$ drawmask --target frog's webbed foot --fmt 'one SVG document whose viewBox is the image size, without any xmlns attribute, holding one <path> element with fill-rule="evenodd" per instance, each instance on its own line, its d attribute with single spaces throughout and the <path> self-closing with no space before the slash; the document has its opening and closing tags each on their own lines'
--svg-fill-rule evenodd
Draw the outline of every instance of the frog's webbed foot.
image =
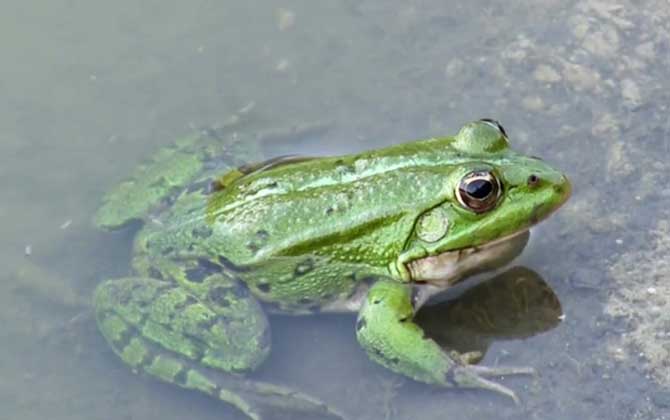
<svg viewBox="0 0 670 420">
<path fill-rule="evenodd" d="M 435 341 L 425 336 L 424 332 L 413 320 L 415 309 L 412 304 L 411 291 L 406 284 L 381 279 L 373 285 L 359 314 L 356 328 L 358 340 L 367 351 L 371 359 L 396 372 L 422 382 L 448 387 L 475 388 L 486 389 L 506 396 L 518 403 L 518 398 L 512 390 L 486 378 L 500 376 L 522 374 L 535 374 L 534 369 L 526 367 L 486 367 L 467 364 L 472 359 L 477 359 L 478 354 L 451 355 L 443 350 Z"/>
<path fill-rule="evenodd" d="M 343 418 L 323 403 L 308 396 L 283 387 L 250 380 L 239 374 L 254 369 L 268 356 L 270 348 L 270 332 L 266 317 L 259 304 L 238 281 L 217 277 L 200 289 L 187 290 L 173 282 L 141 277 L 134 277 L 108 281 L 96 289 L 94 304 L 97 321 L 100 330 L 116 354 L 137 373 L 143 373 L 184 388 L 196 390 L 232 404 L 253 420 L 281 418 L 321 418 L 334 420 Z"/>
</svg>

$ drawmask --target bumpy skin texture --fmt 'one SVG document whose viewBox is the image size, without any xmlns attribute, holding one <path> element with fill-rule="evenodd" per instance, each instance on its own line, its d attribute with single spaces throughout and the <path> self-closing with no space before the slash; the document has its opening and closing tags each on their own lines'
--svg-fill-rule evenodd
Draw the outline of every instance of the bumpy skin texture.
<svg viewBox="0 0 670 420">
<path fill-rule="evenodd" d="M 186 140 L 139 168 L 135 175 L 108 194 L 95 220 L 100 227 L 115 228 L 139 217 L 149 221 L 136 235 L 133 263 L 136 277 L 106 282 L 96 292 L 95 306 L 101 331 L 121 358 L 135 369 L 187 388 L 199 389 L 234 404 L 252 418 L 261 418 L 264 412 L 281 407 L 327 418 L 340 416 L 322 404 L 302 394 L 220 373 L 253 370 L 269 353 L 269 328 L 259 301 L 272 311 L 291 313 L 360 310 L 357 326 L 358 340 L 373 360 L 416 380 L 444 386 L 481 387 L 517 398 L 513 392 L 482 377 L 508 373 L 529 373 L 527 368 L 487 368 L 469 365 L 467 358 L 448 354 L 430 339 L 426 339 L 412 318 L 423 300 L 417 298 L 415 282 L 431 281 L 434 267 L 422 261 L 454 251 L 475 250 L 497 240 L 526 230 L 558 208 L 568 197 L 571 189 L 565 177 L 540 160 L 511 151 L 504 130 L 494 122 L 480 121 L 466 125 L 455 137 L 433 138 L 349 156 L 302 159 L 282 159 L 235 170 L 230 158 L 257 147 L 257 140 L 241 147 L 237 136 Z M 472 211 L 459 195 L 459 187 L 471 173 L 488 173 L 499 182 L 498 197 L 486 211 Z M 431 286 L 443 289 L 475 270 L 466 268 Z M 509 259 L 518 254 L 526 241 L 520 247 L 497 258 Z M 216 380 L 208 370 L 217 369 Z"/>
</svg>

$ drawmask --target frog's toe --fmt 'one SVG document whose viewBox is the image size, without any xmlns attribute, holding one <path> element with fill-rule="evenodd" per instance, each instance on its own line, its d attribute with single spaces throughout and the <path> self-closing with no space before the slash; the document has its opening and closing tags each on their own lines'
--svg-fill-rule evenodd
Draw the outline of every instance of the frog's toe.
<svg viewBox="0 0 670 420">
<path fill-rule="evenodd" d="M 249 406 L 248 418 L 264 420 L 311 420 L 315 419 L 324 420 L 346 420 L 345 416 L 325 403 L 316 398 L 289 388 L 278 385 L 258 382 L 248 382 L 243 390 L 238 390 L 239 394 Z"/>
<path fill-rule="evenodd" d="M 529 375 L 533 376 L 537 375 L 537 371 L 534 367 L 514 366 L 508 366 L 492 367 L 484 366 L 472 365 L 468 367 L 479 375 L 483 377 L 503 376 L 508 375 Z"/>
<path fill-rule="evenodd" d="M 448 373 L 448 381 L 455 386 L 465 388 L 474 388 L 485 389 L 511 398 L 517 404 L 521 403 L 515 392 L 509 388 L 496 382 L 486 379 L 486 377 L 523 374 L 524 375 L 533 375 L 537 372 L 533 368 L 525 367 L 491 367 L 467 365 L 456 367 Z"/>
</svg>

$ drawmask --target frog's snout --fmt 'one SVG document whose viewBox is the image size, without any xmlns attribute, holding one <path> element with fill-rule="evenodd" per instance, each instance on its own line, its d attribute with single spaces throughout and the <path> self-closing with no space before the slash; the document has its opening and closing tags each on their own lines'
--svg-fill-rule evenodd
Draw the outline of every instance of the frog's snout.
<svg viewBox="0 0 670 420">
<path fill-rule="evenodd" d="M 571 183 L 565 175 L 557 171 L 546 171 L 542 172 L 538 171 L 530 174 L 527 178 L 526 182 L 527 190 L 530 194 L 528 203 L 534 203 L 528 209 L 528 219 L 531 225 L 538 223 L 560 208 L 569 198 L 571 194 Z"/>
<path fill-rule="evenodd" d="M 559 202 L 556 206 L 559 207 L 568 200 L 571 195 L 572 191 L 572 187 L 570 181 L 565 175 L 561 174 L 559 180 L 553 185 L 553 189 L 555 193 L 559 198 Z"/>
<path fill-rule="evenodd" d="M 551 204 L 556 208 L 560 207 L 571 195 L 572 187 L 568 178 L 561 172 L 552 170 L 550 171 L 539 171 L 530 174 L 527 178 L 526 182 L 527 186 L 530 191 L 536 190 L 541 191 L 545 191 L 545 194 L 549 193 L 547 204 Z"/>
<path fill-rule="evenodd" d="M 571 195 L 572 187 L 570 182 L 568 178 L 564 175 L 563 174 L 561 183 L 559 186 L 560 188 L 565 194 L 568 198 Z"/>
</svg>

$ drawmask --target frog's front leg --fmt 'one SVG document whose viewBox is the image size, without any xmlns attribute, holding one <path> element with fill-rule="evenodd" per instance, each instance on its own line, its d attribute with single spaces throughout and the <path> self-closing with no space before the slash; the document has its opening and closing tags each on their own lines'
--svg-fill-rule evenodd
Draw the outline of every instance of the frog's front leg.
<svg viewBox="0 0 670 420">
<path fill-rule="evenodd" d="M 389 280 L 379 280 L 372 286 L 360 311 L 356 327 L 358 341 L 367 352 L 371 359 L 396 372 L 422 382 L 448 387 L 477 388 L 486 389 L 506 395 L 518 402 L 516 394 L 508 388 L 484 378 L 486 377 L 513 374 L 534 374 L 533 368 L 517 367 L 488 367 L 469 365 L 466 357 L 448 354 L 433 340 L 425 336 L 424 332 L 413 320 L 416 309 L 412 301 L 412 291 L 409 285 Z"/>
<path fill-rule="evenodd" d="M 265 315 L 257 302 L 239 281 L 217 276 L 212 276 L 190 290 L 174 282 L 142 277 L 135 277 L 111 280 L 100 285 L 96 291 L 94 305 L 99 328 L 117 355 L 137 373 L 143 373 L 184 388 L 200 391 L 234 405 L 253 420 L 273 418 L 277 413 L 289 418 L 320 418 L 333 420 L 343 418 L 318 400 L 285 387 L 250 380 L 239 374 L 254 369 L 266 358 L 270 348 L 269 326 Z"/>
</svg>

